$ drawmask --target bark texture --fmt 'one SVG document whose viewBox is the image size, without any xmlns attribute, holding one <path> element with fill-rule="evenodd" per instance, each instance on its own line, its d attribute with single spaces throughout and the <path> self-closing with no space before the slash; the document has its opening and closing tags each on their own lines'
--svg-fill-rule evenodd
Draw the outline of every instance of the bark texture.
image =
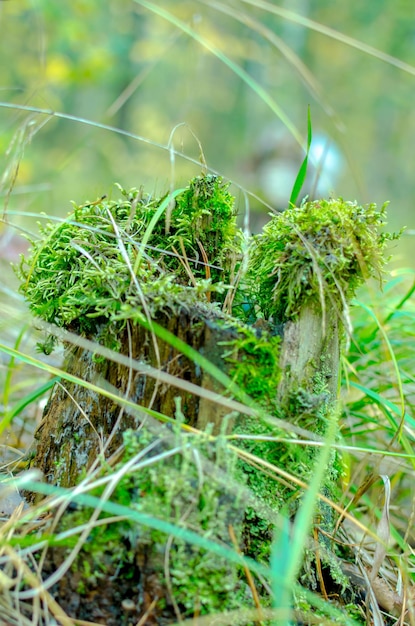
<svg viewBox="0 0 415 626">
<path fill-rule="evenodd" d="M 35 452 L 31 464 L 42 471 L 48 482 L 65 487 L 74 486 L 100 455 L 106 459 L 120 447 L 124 431 L 129 428 L 138 428 L 145 414 L 132 414 L 111 399 L 72 382 L 62 381 L 55 385 L 35 436 Z M 95 359 L 92 353 L 79 347 L 67 346 L 65 371 L 95 385 L 117 390 L 119 395 L 141 406 L 146 407 L 170 417 L 175 417 L 176 405 L 175 398 L 180 397 L 182 410 L 188 424 L 202 430 L 210 423 L 215 433 L 219 432 L 226 409 L 208 400 L 157 380 L 143 373 L 111 361 Z M 196 364 L 164 341 L 156 338 L 140 325 L 131 325 L 129 331 L 125 328 L 120 338 L 121 353 L 136 361 L 150 365 L 179 378 L 215 392 L 224 392 L 223 388 Z M 229 326 L 225 327 L 219 315 L 202 313 L 198 308 L 191 311 L 184 309 L 174 316 L 159 315 L 155 321 L 201 354 L 223 371 L 228 367 L 222 356 L 221 342 L 236 338 L 237 332 Z"/>
<path fill-rule="evenodd" d="M 340 358 L 339 320 L 337 311 L 329 308 L 325 314 L 314 306 L 304 306 L 297 318 L 286 323 L 284 327 L 284 336 L 281 350 L 280 363 L 282 375 L 278 391 L 278 401 L 284 405 L 292 393 L 301 388 L 310 393 L 314 393 L 316 376 L 323 377 L 329 394 L 333 401 L 337 395 Z"/>
</svg>

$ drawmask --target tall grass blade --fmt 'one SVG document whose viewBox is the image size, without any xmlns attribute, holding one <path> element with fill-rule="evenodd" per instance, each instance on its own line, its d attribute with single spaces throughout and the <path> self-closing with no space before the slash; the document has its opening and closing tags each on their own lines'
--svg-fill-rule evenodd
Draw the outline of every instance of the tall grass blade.
<svg viewBox="0 0 415 626">
<path fill-rule="evenodd" d="M 187 24 L 161 7 L 146 0 L 134 0 L 134 1 L 171 23 L 184 32 L 219 59 L 225 65 L 249 87 L 271 110 L 281 121 L 301 146 L 301 136 L 298 130 L 274 99 L 270 96 L 269 92 L 265 89 L 241 67 L 231 59 L 210 41 L 199 34 Z"/>
<path fill-rule="evenodd" d="M 200 548 L 214 553 L 236 564 L 244 564 L 252 571 L 264 576 L 269 577 L 268 567 L 240 554 L 233 549 L 202 536 L 191 530 L 126 506 L 83 493 L 77 493 L 73 490 L 34 481 L 30 478 L 26 481 L 22 478 L 15 481 L 16 487 L 49 496 L 53 496 L 62 501 L 73 502 L 93 510 L 98 509 L 110 514 L 123 517 L 129 520 L 181 539 Z"/>
<path fill-rule="evenodd" d="M 311 120 L 310 105 L 308 105 L 307 124 L 307 139 L 306 154 L 298 173 L 292 190 L 290 199 L 289 206 L 292 207 L 296 206 L 300 192 L 302 188 L 307 174 L 308 160 L 312 139 L 312 127 Z"/>
<path fill-rule="evenodd" d="M 271 29 L 264 25 L 261 21 L 253 19 L 250 15 L 241 11 L 241 8 L 234 9 L 226 4 L 212 0 L 199 0 L 199 2 L 228 15 L 237 21 L 242 23 L 262 38 L 270 43 L 272 47 L 278 51 L 298 74 L 307 86 L 311 95 L 315 98 L 330 117 L 335 117 L 335 113 L 322 92 L 321 87 L 316 78 L 307 66 L 289 45 Z"/>
<path fill-rule="evenodd" d="M 36 401 L 52 389 L 55 383 L 61 379 L 58 375 L 48 381 L 43 385 L 25 396 L 11 409 L 6 412 L 0 423 L 0 437 L 5 429 L 9 427 L 15 417 L 21 413 L 26 407 Z"/>
<path fill-rule="evenodd" d="M 287 20 L 324 35 L 330 38 L 369 55 L 412 75 L 415 75 L 415 66 L 409 64 L 399 59 L 361 41 L 304 16 L 298 13 L 269 2 L 262 0 L 240 0 L 244 3 L 264 10 L 279 16 Z"/>
<path fill-rule="evenodd" d="M 148 225 L 141 242 L 137 255 L 135 262 L 133 271 L 134 275 L 138 275 L 139 269 L 143 255 L 144 250 L 148 242 L 157 223 L 165 211 L 178 195 L 179 195 L 185 191 L 185 189 L 177 189 L 168 194 L 157 209 L 152 217 L 150 222 Z"/>
<path fill-rule="evenodd" d="M 278 626 L 289 626 L 291 622 L 292 602 L 292 594 L 291 590 L 285 583 L 288 569 L 291 558 L 291 550 L 290 523 L 286 515 L 281 514 L 280 518 L 281 522 L 280 527 L 274 531 L 274 539 L 271 548 L 271 556 L 270 560 L 271 574 L 271 586 L 273 597 L 273 606 L 281 616 L 279 619 L 274 621 L 274 624 Z M 282 585 L 280 581 L 284 581 Z"/>
<path fill-rule="evenodd" d="M 293 586 L 295 582 L 303 560 L 304 549 L 308 540 L 316 507 L 319 497 L 320 488 L 324 481 L 332 450 L 332 446 L 338 433 L 338 424 L 335 414 L 328 417 L 329 423 L 325 439 L 324 446 L 316 460 L 313 475 L 296 515 L 293 528 L 292 542 L 292 546 L 289 563 L 287 569 L 285 581 L 288 586 Z"/>
</svg>

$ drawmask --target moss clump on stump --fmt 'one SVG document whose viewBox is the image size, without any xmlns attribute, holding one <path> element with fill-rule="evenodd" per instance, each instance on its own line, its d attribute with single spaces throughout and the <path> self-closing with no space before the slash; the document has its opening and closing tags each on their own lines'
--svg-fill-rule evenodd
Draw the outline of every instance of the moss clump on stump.
<svg viewBox="0 0 415 626">
<path fill-rule="evenodd" d="M 31 240 L 32 248 L 28 258 L 23 257 L 17 271 L 22 282 L 21 289 L 34 315 L 62 327 L 92 335 L 102 321 L 111 322 L 128 319 L 130 312 L 140 310 L 147 315 L 166 310 L 171 311 L 179 305 L 201 302 L 222 302 L 227 288 L 234 278 L 235 268 L 240 259 L 241 231 L 237 228 L 233 199 L 221 177 L 213 176 L 201 176 L 192 180 L 187 188 L 158 199 L 153 199 L 136 189 L 128 191 L 121 189 L 123 198 L 117 201 L 104 199 L 97 203 L 87 203 L 76 207 L 63 223 L 39 225 L 41 240 Z"/>
<path fill-rule="evenodd" d="M 387 203 L 379 211 L 374 203 L 364 206 L 338 199 L 322 200 L 304 203 L 273 216 L 260 235 L 253 237 L 247 279 L 249 293 L 260 312 L 266 319 L 273 317 L 276 322 L 283 322 L 296 316 L 305 305 L 313 304 L 319 307 L 324 306 L 323 299 L 342 312 L 345 303 L 349 301 L 363 282 L 373 276 L 380 279 L 385 261 L 384 251 L 387 241 L 397 236 L 379 231 L 385 222 Z"/>
<path fill-rule="evenodd" d="M 113 469 L 121 475 L 111 495 L 111 502 L 129 507 L 131 511 L 175 525 L 181 529 L 181 538 L 129 520 L 105 524 L 106 515 L 101 514 L 99 524 L 92 528 L 88 541 L 83 544 L 70 571 L 66 573 L 62 589 L 64 593 L 62 608 L 69 612 L 71 607 L 78 606 L 78 619 L 104 619 L 107 626 L 119 626 L 116 610 L 121 598 L 128 598 L 133 605 L 128 617 L 136 623 L 153 601 L 151 617 L 161 624 L 171 623 L 170 617 L 175 610 L 177 618 L 192 617 L 196 612 L 202 616 L 227 609 L 253 608 L 253 602 L 246 591 L 246 583 L 239 579 L 239 566 L 220 556 L 186 541 L 186 530 L 197 531 L 199 535 L 227 549 L 233 548 L 229 527 L 233 527 L 233 537 L 240 543 L 243 513 L 241 488 L 235 483 L 232 492 L 223 489 L 233 471 L 236 456 L 220 442 L 209 443 L 196 436 L 182 433 L 179 420 L 173 431 L 165 428 L 153 433 L 145 427 L 138 431 L 126 431 L 124 435 L 125 448 L 122 460 Z M 64 515 L 57 531 L 62 532 L 86 525 L 91 517 L 91 509 L 80 509 Z M 53 546 L 47 568 L 53 570 L 68 556 L 75 542 L 67 546 Z M 91 601 L 110 576 L 113 580 L 111 587 L 99 593 L 109 601 L 102 611 L 97 611 L 97 601 Z M 105 488 L 95 489 L 93 496 L 102 498 Z"/>
</svg>

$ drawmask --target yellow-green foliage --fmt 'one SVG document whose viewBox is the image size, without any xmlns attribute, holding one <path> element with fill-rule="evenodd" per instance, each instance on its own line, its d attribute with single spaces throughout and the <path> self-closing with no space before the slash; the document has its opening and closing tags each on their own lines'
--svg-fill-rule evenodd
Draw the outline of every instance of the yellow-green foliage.
<svg viewBox="0 0 415 626">
<path fill-rule="evenodd" d="M 295 316 L 307 301 L 320 302 L 322 297 L 329 298 L 342 310 L 342 302 L 351 298 L 359 286 L 371 276 L 381 277 L 384 261 L 384 249 L 387 241 L 395 236 L 388 233 L 381 233 L 380 229 L 385 220 L 386 204 L 378 211 L 375 204 L 361 206 L 354 202 L 347 202 L 340 199 L 322 200 L 304 203 L 299 207 L 294 207 L 272 217 L 261 234 L 253 238 L 247 279 L 250 295 L 265 318 L 273 317 L 275 321 L 284 321 Z"/>
<path fill-rule="evenodd" d="M 77 206 L 63 223 L 40 226 L 41 240 L 32 242 L 31 253 L 27 259 L 23 257 L 17 271 L 22 281 L 21 289 L 35 315 L 60 326 L 71 327 L 81 331 L 95 331 L 95 318 L 110 320 L 126 317 L 126 311 L 142 309 L 144 299 L 152 312 L 205 299 L 208 292 L 210 302 L 221 301 L 224 290 L 231 278 L 239 251 L 241 236 L 237 228 L 232 197 L 228 191 L 228 186 L 219 176 L 198 176 L 172 200 L 166 197 L 154 200 L 137 190 L 122 191 L 123 198 L 117 201 L 104 199 L 100 202 Z M 141 245 L 144 237 L 147 245 Z"/>
</svg>

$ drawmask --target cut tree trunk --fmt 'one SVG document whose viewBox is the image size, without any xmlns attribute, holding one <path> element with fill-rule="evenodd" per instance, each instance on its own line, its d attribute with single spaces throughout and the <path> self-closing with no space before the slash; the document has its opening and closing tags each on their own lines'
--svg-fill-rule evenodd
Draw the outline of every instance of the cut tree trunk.
<svg viewBox="0 0 415 626">
<path fill-rule="evenodd" d="M 338 311 L 328 308 L 323 316 L 322 310 L 312 305 L 302 307 L 299 317 L 287 322 L 284 327 L 284 336 L 280 355 L 281 379 L 278 390 L 278 400 L 283 406 L 287 404 L 291 396 L 299 389 L 303 389 L 312 394 L 316 393 L 316 379 L 325 379 L 319 383 L 323 383 L 332 401 L 336 399 L 337 395 L 340 358 L 339 315 Z"/>
</svg>

